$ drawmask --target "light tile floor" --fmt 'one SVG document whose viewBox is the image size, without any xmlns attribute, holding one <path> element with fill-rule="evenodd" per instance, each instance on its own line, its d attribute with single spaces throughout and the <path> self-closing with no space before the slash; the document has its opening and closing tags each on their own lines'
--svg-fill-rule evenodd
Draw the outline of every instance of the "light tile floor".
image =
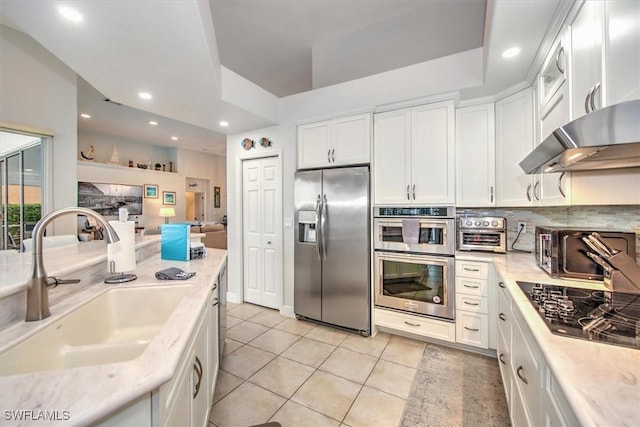
<svg viewBox="0 0 640 427">
<path fill-rule="evenodd" d="M 244 427 L 276 420 L 284 427 L 313 426 L 400 426 L 405 403 L 425 347 L 422 342 L 380 332 L 374 337 L 367 337 L 312 323 L 284 317 L 275 310 L 249 304 L 227 304 L 227 337 L 209 421 L 210 426 L 223 427 Z"/>
</svg>

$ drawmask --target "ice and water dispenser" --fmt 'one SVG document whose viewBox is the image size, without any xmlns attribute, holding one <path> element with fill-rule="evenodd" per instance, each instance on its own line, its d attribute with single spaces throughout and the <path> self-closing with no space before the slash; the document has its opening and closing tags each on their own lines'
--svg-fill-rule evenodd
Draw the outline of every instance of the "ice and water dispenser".
<svg viewBox="0 0 640 427">
<path fill-rule="evenodd" d="M 317 220 L 316 211 L 298 211 L 298 222 L 299 226 L 298 235 L 298 241 L 302 243 L 316 243 L 316 228 Z"/>
</svg>

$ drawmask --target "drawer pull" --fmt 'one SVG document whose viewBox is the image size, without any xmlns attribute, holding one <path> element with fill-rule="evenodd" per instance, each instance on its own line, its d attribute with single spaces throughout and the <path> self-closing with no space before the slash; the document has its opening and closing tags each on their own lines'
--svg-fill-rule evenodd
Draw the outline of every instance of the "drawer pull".
<svg viewBox="0 0 640 427">
<path fill-rule="evenodd" d="M 498 316 L 500 320 L 505 321 L 505 323 L 507 319 L 506 318 L 504 314 L 505 313 L 500 313 Z"/>
<path fill-rule="evenodd" d="M 474 272 L 478 272 L 481 270 L 478 268 L 473 268 L 463 267 L 463 270 L 466 271 Z"/>
<path fill-rule="evenodd" d="M 404 323 L 410 326 L 417 327 L 422 326 L 419 324 L 413 323 L 406 321 L 404 321 Z"/>
<path fill-rule="evenodd" d="M 463 287 L 474 289 L 477 289 L 481 286 L 472 286 L 465 284 L 463 284 Z"/>
<path fill-rule="evenodd" d="M 477 328 L 469 328 L 465 326 L 464 325 L 464 329 L 474 332 L 478 332 L 480 330 Z"/>
<path fill-rule="evenodd" d="M 499 282 L 498 285 L 499 287 L 504 288 L 505 288 L 505 286 L 503 282 Z"/>
<path fill-rule="evenodd" d="M 478 306 L 481 304 L 479 303 L 475 303 L 469 302 L 465 300 L 463 300 L 463 303 L 466 305 L 474 306 Z"/>
<path fill-rule="evenodd" d="M 504 359 L 504 354 L 502 353 L 501 352 L 498 358 L 501 363 L 505 365 L 506 365 L 506 363 Z"/>
<path fill-rule="evenodd" d="M 519 366 L 517 369 L 517 375 L 524 383 L 528 385 L 528 381 L 521 373 L 522 370 L 523 372 L 523 366 Z"/>
</svg>

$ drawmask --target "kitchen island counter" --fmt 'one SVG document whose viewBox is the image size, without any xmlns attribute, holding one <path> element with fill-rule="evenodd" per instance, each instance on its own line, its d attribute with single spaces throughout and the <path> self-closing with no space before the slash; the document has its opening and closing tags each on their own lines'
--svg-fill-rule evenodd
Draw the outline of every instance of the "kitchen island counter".
<svg viewBox="0 0 640 427">
<path fill-rule="evenodd" d="M 11 346 L 26 336 L 56 321 L 69 312 L 102 293 L 112 288 L 190 284 L 189 290 L 140 356 L 128 361 L 98 365 L 36 372 L 24 374 L 4 376 L 0 378 L 0 408 L 4 417 L 1 425 L 27 425 L 35 420 L 16 421 L 15 417 L 6 418 L 15 411 L 49 411 L 67 415 L 68 419 L 37 420 L 37 425 L 86 425 L 93 424 L 157 389 L 173 377 L 183 357 L 190 338 L 205 307 L 208 303 L 212 285 L 226 260 L 226 250 L 208 249 L 206 258 L 186 262 L 162 260 L 158 253 L 139 263 L 135 271 L 139 279 L 122 285 L 107 285 L 101 281 L 89 286 L 51 306 L 51 317 L 38 322 L 21 322 L 0 332 L 0 352 Z M 155 272 L 169 267 L 175 267 L 198 273 L 186 282 L 155 279 Z M 76 257 L 68 254 L 65 258 L 66 265 L 74 265 Z M 90 262 L 85 254 L 76 266 Z M 159 239 L 155 238 L 155 245 L 159 247 Z M 66 272 L 72 272 L 73 268 L 67 268 Z"/>
<path fill-rule="evenodd" d="M 552 334 L 516 281 L 522 281 L 549 284 L 587 289 L 607 290 L 602 282 L 591 282 L 551 278 L 537 266 L 532 255 L 520 253 L 496 254 L 457 252 L 456 259 L 493 262 L 501 280 L 511 294 L 514 305 L 520 312 L 537 343 L 550 370 L 560 387 L 580 425 L 585 426 L 640 426 L 640 350 L 613 345 L 560 336 Z"/>
</svg>

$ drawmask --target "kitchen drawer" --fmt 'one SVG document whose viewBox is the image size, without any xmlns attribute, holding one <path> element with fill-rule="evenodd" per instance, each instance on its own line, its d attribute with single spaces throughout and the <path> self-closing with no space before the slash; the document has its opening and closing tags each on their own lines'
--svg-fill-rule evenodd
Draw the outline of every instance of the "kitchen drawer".
<svg viewBox="0 0 640 427">
<path fill-rule="evenodd" d="M 488 314 L 488 297 L 483 297 L 473 296 L 457 293 L 456 294 L 456 309 L 468 312 L 480 313 L 484 314 Z"/>
<path fill-rule="evenodd" d="M 500 281 L 497 291 L 497 309 L 496 320 L 498 325 L 498 329 L 504 336 L 507 344 L 510 344 L 512 333 L 511 329 L 512 329 L 511 323 L 512 323 L 511 299 L 507 292 L 506 288 L 500 287 Z"/>
<path fill-rule="evenodd" d="M 404 332 L 438 339 L 449 342 L 456 342 L 456 324 L 453 322 L 442 321 L 429 318 L 376 308 L 374 311 L 375 317 L 375 324 L 388 330 Z"/>
<path fill-rule="evenodd" d="M 457 310 L 456 315 L 456 342 L 459 343 L 487 349 L 488 347 L 488 315 L 484 314 L 478 314 Z"/>
<path fill-rule="evenodd" d="M 489 265 L 488 263 L 471 261 L 456 260 L 456 276 L 472 278 L 488 279 Z"/>
<path fill-rule="evenodd" d="M 471 278 L 456 276 L 456 293 L 463 293 L 467 295 L 484 296 L 485 298 L 488 294 L 488 279 L 483 279 Z"/>
<path fill-rule="evenodd" d="M 579 424 L 564 394 L 557 383 L 553 374 L 547 369 L 546 389 L 545 410 L 548 421 L 549 419 L 548 425 L 553 426 L 562 426 L 564 427 L 577 425 Z"/>
<path fill-rule="evenodd" d="M 520 318 L 519 314 L 514 312 L 512 324 L 513 331 L 512 342 L 512 365 L 513 385 L 514 389 L 517 387 L 522 398 L 530 425 L 544 425 L 544 418 L 542 404 L 543 397 L 542 392 L 542 380 L 545 367 L 543 359 L 535 341 L 530 335 L 528 328 L 520 325 L 527 324 Z"/>
</svg>

